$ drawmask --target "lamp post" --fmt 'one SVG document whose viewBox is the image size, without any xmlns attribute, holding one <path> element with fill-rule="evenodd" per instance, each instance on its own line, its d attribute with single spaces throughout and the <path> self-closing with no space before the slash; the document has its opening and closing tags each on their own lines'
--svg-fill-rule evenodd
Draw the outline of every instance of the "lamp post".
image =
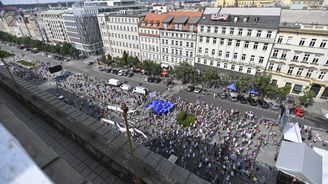
<svg viewBox="0 0 328 184">
<path fill-rule="evenodd" d="M 133 162 L 134 169 L 135 183 L 138 184 L 139 184 L 139 180 L 137 174 L 137 168 L 136 161 L 133 149 L 131 138 L 131 134 L 129 130 L 129 127 L 127 119 L 127 113 L 129 109 L 128 108 L 126 104 L 126 103 L 123 102 L 121 105 L 121 109 L 123 112 L 123 116 L 125 124 L 128 140 L 130 150 L 131 158 Z"/>
</svg>

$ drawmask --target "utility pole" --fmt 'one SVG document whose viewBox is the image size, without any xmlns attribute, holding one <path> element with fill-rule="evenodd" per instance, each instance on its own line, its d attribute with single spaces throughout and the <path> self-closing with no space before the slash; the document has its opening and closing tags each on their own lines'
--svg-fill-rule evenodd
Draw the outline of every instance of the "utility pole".
<svg viewBox="0 0 328 184">
<path fill-rule="evenodd" d="M 122 103 L 121 106 L 121 110 L 123 111 L 123 115 L 126 129 L 130 151 L 131 157 L 133 163 L 134 169 L 135 183 L 138 184 L 139 184 L 139 180 L 137 174 L 137 168 L 136 161 L 133 149 L 131 137 L 131 134 L 129 130 L 129 127 L 127 119 L 127 113 L 129 109 L 128 108 L 126 104 L 127 103 Z"/>
</svg>

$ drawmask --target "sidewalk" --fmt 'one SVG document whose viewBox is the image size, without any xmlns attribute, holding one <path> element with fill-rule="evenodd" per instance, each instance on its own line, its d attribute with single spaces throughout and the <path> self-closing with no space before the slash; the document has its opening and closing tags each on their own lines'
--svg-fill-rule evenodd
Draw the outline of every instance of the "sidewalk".
<svg viewBox="0 0 328 184">
<path fill-rule="evenodd" d="M 328 113 L 328 102 L 314 102 L 314 104 L 304 109 L 311 114 L 315 115 L 324 116 L 325 116 L 326 113 Z"/>
</svg>

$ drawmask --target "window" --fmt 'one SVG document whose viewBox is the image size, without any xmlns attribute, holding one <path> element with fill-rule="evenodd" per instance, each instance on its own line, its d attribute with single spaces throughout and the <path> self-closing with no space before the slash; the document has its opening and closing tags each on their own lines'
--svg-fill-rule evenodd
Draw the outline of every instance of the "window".
<svg viewBox="0 0 328 184">
<path fill-rule="evenodd" d="M 271 84 L 273 85 L 277 85 L 277 80 L 276 79 L 272 79 Z"/>
<path fill-rule="evenodd" d="M 203 62 L 203 64 L 207 64 L 207 59 L 204 59 Z"/>
<path fill-rule="evenodd" d="M 307 75 L 306 73 L 306 77 L 311 77 L 311 76 L 313 72 L 313 70 L 308 70 Z"/>
<path fill-rule="evenodd" d="M 292 40 L 293 37 L 289 36 L 287 39 L 286 44 L 290 44 Z"/>
<path fill-rule="evenodd" d="M 272 32 L 273 31 L 268 31 L 268 32 L 266 36 L 267 38 L 271 38 Z"/>
<path fill-rule="evenodd" d="M 255 56 L 253 55 L 251 55 L 250 61 L 254 61 Z"/>
<path fill-rule="evenodd" d="M 224 43 L 224 39 L 221 39 L 220 42 L 221 45 L 225 44 Z"/>
<path fill-rule="evenodd" d="M 318 79 L 324 79 L 326 72 L 321 72 L 318 77 Z"/>
<path fill-rule="evenodd" d="M 309 46 L 312 47 L 314 47 L 316 40 L 317 39 L 312 39 L 310 42 Z"/>
<path fill-rule="evenodd" d="M 216 44 L 217 40 L 217 38 L 213 38 L 213 44 Z"/>
<path fill-rule="evenodd" d="M 282 56 L 281 54 L 281 59 L 286 59 L 287 53 L 287 51 L 283 51 Z"/>
<path fill-rule="evenodd" d="M 220 67 L 220 62 L 217 62 L 216 66 L 219 67 Z"/>
<path fill-rule="evenodd" d="M 264 57 L 260 57 L 259 59 L 259 63 L 262 64 L 264 60 Z"/>
<path fill-rule="evenodd" d="M 231 65 L 231 70 L 235 70 L 235 65 Z"/>
<path fill-rule="evenodd" d="M 242 56 L 241 60 L 245 60 L 246 58 L 246 54 L 242 54 Z"/>
<path fill-rule="evenodd" d="M 175 44 L 177 47 L 179 45 L 179 41 L 176 41 Z"/>
<path fill-rule="evenodd" d="M 210 65 L 213 66 L 213 60 L 210 60 Z"/>
<path fill-rule="evenodd" d="M 239 72 L 242 72 L 243 70 L 243 66 L 239 66 Z"/>
<path fill-rule="evenodd" d="M 190 44 L 190 47 L 193 47 L 194 43 L 192 41 Z"/>
<path fill-rule="evenodd" d="M 297 54 L 295 54 L 292 60 L 293 61 L 298 61 L 299 55 Z"/>
<path fill-rule="evenodd" d="M 226 32 L 226 28 L 224 28 L 226 27 L 222 28 L 222 34 L 225 34 Z"/>
<path fill-rule="evenodd" d="M 205 54 L 208 54 L 208 48 L 205 48 Z"/>
<path fill-rule="evenodd" d="M 230 52 L 226 52 L 226 58 L 229 58 L 230 54 Z"/>
<path fill-rule="evenodd" d="M 218 33 L 218 27 L 214 27 L 214 33 Z"/>
<path fill-rule="evenodd" d="M 189 47 L 189 42 L 186 42 L 186 47 Z"/>
<path fill-rule="evenodd" d="M 276 69 L 277 72 L 280 72 L 281 71 L 282 65 L 278 65 Z"/>
<path fill-rule="evenodd" d="M 302 85 L 295 84 L 293 88 L 292 93 L 298 94 L 301 93 L 302 89 Z"/>
<path fill-rule="evenodd" d="M 211 30 L 211 27 L 208 26 L 207 29 L 208 34 Z"/>
<path fill-rule="evenodd" d="M 278 43 L 282 43 L 283 37 L 284 36 L 279 36 L 277 41 Z"/>
<path fill-rule="evenodd" d="M 219 50 L 218 56 L 222 56 L 222 52 L 223 51 Z"/>
<path fill-rule="evenodd" d="M 199 42 L 203 42 L 203 36 L 200 36 Z"/>
<path fill-rule="evenodd" d="M 240 40 L 237 40 L 236 45 L 236 47 L 239 47 L 240 45 Z"/>
<path fill-rule="evenodd" d="M 257 49 L 258 47 L 258 42 L 255 42 L 253 48 L 253 49 Z"/>
<path fill-rule="evenodd" d="M 193 52 L 190 52 L 190 57 L 193 57 Z"/>
<path fill-rule="evenodd" d="M 239 29 L 238 31 L 238 35 L 242 35 L 243 29 Z"/>
<path fill-rule="evenodd" d="M 180 46 L 183 46 L 183 42 L 181 40 L 180 42 Z"/>
<path fill-rule="evenodd" d="M 257 37 L 261 37 L 261 35 L 262 31 L 260 30 L 258 30 L 257 33 L 256 37 L 257 35 Z"/>
<path fill-rule="evenodd" d="M 268 48 L 268 44 L 266 42 L 263 46 L 263 49 L 261 50 L 266 51 Z"/>
<path fill-rule="evenodd" d="M 323 40 L 320 45 L 320 48 L 325 48 L 327 41 L 328 40 Z"/>
<path fill-rule="evenodd" d="M 249 44 L 248 40 L 247 42 L 246 40 L 245 45 L 245 46 L 243 47 L 248 48 Z"/>
<path fill-rule="evenodd" d="M 294 67 L 289 67 L 287 74 L 292 74 L 294 69 Z"/>
<path fill-rule="evenodd" d="M 273 69 L 274 63 L 269 63 L 268 70 L 272 71 L 271 70 Z"/>
<path fill-rule="evenodd" d="M 212 53 L 211 51 L 212 55 L 215 55 L 215 49 L 212 49 Z"/>
<path fill-rule="evenodd" d="M 305 38 L 301 38 L 300 42 L 299 43 L 300 46 L 303 46 L 305 42 Z"/>
<path fill-rule="evenodd" d="M 224 68 L 227 68 L 227 63 L 224 63 Z"/>
<path fill-rule="evenodd" d="M 238 53 L 234 53 L 234 54 L 233 58 L 236 59 L 237 59 Z"/>
<path fill-rule="evenodd" d="M 252 32 L 253 31 L 249 29 L 248 31 L 247 29 L 247 36 L 251 36 Z"/>
<path fill-rule="evenodd" d="M 301 76 L 304 69 L 305 68 L 299 68 L 296 74 L 297 76 Z"/>
<path fill-rule="evenodd" d="M 204 26 L 201 26 L 200 32 L 204 32 Z"/>
<path fill-rule="evenodd" d="M 230 34 L 234 34 L 234 28 L 230 28 Z"/>
<path fill-rule="evenodd" d="M 312 64 L 317 64 L 319 60 L 319 58 L 318 57 L 314 57 L 312 61 Z"/>
<path fill-rule="evenodd" d="M 325 64 L 326 65 L 328 65 L 328 59 Z"/>
<path fill-rule="evenodd" d="M 201 53 L 202 53 L 202 48 L 200 46 L 198 52 Z"/>
<path fill-rule="evenodd" d="M 209 43 L 210 39 L 209 37 L 206 37 L 206 43 Z"/>
<path fill-rule="evenodd" d="M 251 68 L 248 68 L 247 71 L 248 74 L 252 73 L 251 72 Z"/>
<path fill-rule="evenodd" d="M 305 54 L 303 58 L 303 62 L 307 62 L 309 58 L 310 54 Z"/>
<path fill-rule="evenodd" d="M 231 46 L 232 42 L 232 40 L 230 38 L 228 41 L 228 46 Z"/>
</svg>

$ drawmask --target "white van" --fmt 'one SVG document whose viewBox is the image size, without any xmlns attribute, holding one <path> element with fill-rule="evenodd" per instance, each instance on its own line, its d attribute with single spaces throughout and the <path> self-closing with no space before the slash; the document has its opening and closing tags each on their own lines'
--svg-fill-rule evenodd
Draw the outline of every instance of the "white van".
<svg viewBox="0 0 328 184">
<path fill-rule="evenodd" d="M 135 93 L 144 94 L 142 95 L 147 95 L 149 91 L 147 88 L 140 86 L 138 86 L 134 88 L 133 91 Z"/>
<path fill-rule="evenodd" d="M 122 84 L 119 80 L 115 79 L 109 79 L 108 82 L 108 84 L 116 87 L 120 86 Z"/>
<path fill-rule="evenodd" d="M 238 101 L 237 100 L 238 93 L 234 92 L 230 92 L 229 95 L 230 101 L 234 102 Z"/>
<path fill-rule="evenodd" d="M 120 87 L 121 89 L 127 91 L 131 90 L 132 86 L 128 84 L 122 84 Z"/>
</svg>

